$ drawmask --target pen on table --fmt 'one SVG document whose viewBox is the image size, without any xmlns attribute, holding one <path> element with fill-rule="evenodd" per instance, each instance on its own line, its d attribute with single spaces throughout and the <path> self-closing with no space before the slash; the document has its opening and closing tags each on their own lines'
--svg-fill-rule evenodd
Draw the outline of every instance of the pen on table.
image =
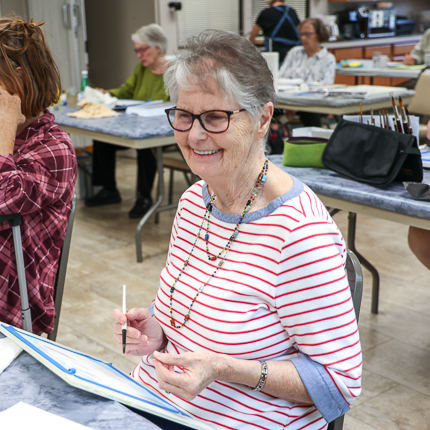
<svg viewBox="0 0 430 430">
<path fill-rule="evenodd" d="M 127 321 L 126 320 L 126 323 L 122 325 L 122 340 L 123 354 L 125 354 L 126 344 L 127 323 Z M 126 306 L 126 285 L 123 285 L 123 293 L 122 310 L 124 314 L 125 315 L 127 311 Z"/>
</svg>

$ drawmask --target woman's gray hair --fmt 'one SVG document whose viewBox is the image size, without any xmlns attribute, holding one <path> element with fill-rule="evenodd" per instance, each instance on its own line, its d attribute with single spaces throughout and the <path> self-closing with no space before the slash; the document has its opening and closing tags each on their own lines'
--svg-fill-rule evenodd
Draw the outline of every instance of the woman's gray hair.
<svg viewBox="0 0 430 430">
<path fill-rule="evenodd" d="M 243 108 L 247 109 L 253 121 L 258 121 L 261 107 L 269 102 L 275 103 L 276 95 L 274 88 L 272 74 L 265 59 L 254 45 L 247 39 L 239 35 L 218 30 L 205 30 L 197 36 L 190 37 L 183 45 L 179 47 L 178 54 L 170 63 L 168 68 L 164 75 L 165 86 L 173 103 L 177 103 L 178 99 L 179 87 L 186 89 L 196 85 L 203 91 L 209 93 L 213 91 L 211 84 L 215 83 L 216 89 L 228 99 L 235 101 Z"/>
<path fill-rule="evenodd" d="M 139 44 L 144 44 L 146 43 L 153 48 L 158 47 L 161 49 L 161 53 L 162 55 L 166 54 L 167 50 L 168 42 L 166 35 L 162 27 L 156 24 L 149 24 L 151 25 L 144 26 L 138 29 L 131 37 L 132 41 Z"/>
</svg>

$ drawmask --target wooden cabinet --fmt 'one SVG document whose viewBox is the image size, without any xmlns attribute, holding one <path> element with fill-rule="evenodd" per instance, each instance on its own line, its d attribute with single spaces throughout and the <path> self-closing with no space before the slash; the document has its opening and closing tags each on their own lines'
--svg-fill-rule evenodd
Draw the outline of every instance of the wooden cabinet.
<svg viewBox="0 0 430 430">
<path fill-rule="evenodd" d="M 345 48 L 333 49 L 335 50 L 329 49 L 328 51 L 335 55 L 336 61 L 337 62 L 344 60 L 358 58 L 363 58 L 363 47 L 356 47 L 354 48 Z M 335 84 L 356 85 L 356 80 L 354 76 L 336 75 L 335 78 Z"/>
<path fill-rule="evenodd" d="M 410 53 L 411 52 L 415 45 L 407 44 L 396 44 L 398 45 L 393 45 L 392 54 L 392 60 L 395 61 L 402 61 L 406 53 Z"/>
<path fill-rule="evenodd" d="M 380 45 L 362 46 L 347 48 L 331 48 L 328 46 L 328 51 L 335 55 L 336 61 L 351 59 L 372 59 L 373 55 L 378 52 L 382 55 L 386 55 L 389 57 L 389 61 L 401 61 L 406 53 L 408 53 L 414 48 L 415 43 L 408 42 L 386 43 Z M 370 77 L 358 77 L 342 75 L 336 75 L 335 82 L 337 84 L 344 84 L 349 85 L 362 84 L 366 85 L 370 84 Z M 373 78 L 373 85 L 393 86 L 400 85 L 410 79 L 394 78 L 380 78 L 377 77 Z"/>
</svg>

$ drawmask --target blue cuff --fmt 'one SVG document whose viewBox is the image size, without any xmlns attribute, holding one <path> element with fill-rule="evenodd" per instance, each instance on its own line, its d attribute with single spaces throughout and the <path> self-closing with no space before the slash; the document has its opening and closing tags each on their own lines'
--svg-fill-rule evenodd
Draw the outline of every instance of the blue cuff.
<svg viewBox="0 0 430 430">
<path fill-rule="evenodd" d="M 299 357 L 293 358 L 290 360 L 294 365 L 308 392 L 314 404 L 328 424 L 338 417 L 346 413 L 350 408 L 349 406 L 330 377 L 324 366 L 312 360 L 306 355 L 302 353 Z"/>
</svg>

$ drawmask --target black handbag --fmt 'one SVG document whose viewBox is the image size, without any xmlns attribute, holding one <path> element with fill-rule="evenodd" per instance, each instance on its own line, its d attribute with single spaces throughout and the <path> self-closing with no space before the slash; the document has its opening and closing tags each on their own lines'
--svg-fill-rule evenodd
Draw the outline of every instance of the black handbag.
<svg viewBox="0 0 430 430">
<path fill-rule="evenodd" d="M 322 162 L 324 166 L 350 179 L 380 187 L 386 186 L 393 181 L 421 182 L 423 178 L 423 170 L 420 151 L 415 136 L 396 132 L 376 126 L 341 120 L 331 136 L 322 155 Z"/>
</svg>

